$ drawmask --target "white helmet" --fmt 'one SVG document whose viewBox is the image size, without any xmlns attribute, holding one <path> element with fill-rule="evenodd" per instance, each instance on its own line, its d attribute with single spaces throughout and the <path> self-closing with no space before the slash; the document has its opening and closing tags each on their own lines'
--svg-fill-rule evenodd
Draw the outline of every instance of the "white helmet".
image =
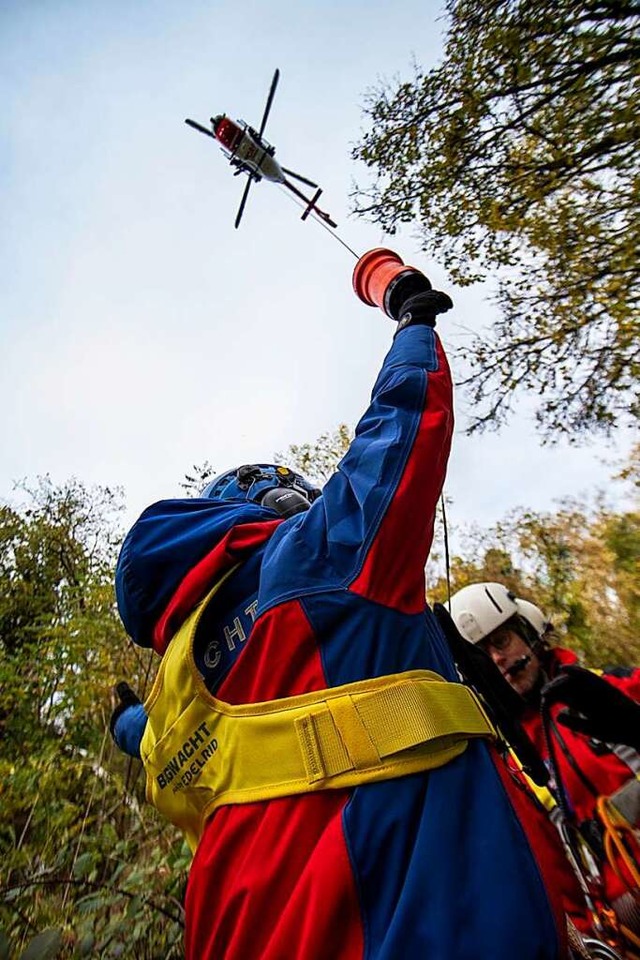
<svg viewBox="0 0 640 960">
<path fill-rule="evenodd" d="M 552 623 L 535 604 L 527 600 L 517 598 L 516 601 L 520 615 L 526 620 L 538 636 L 542 639 L 546 633 L 552 629 Z"/>
<path fill-rule="evenodd" d="M 550 624 L 536 605 L 528 601 L 518 599 L 513 592 L 500 583 L 491 582 L 468 585 L 453 595 L 450 602 L 450 612 L 458 630 L 465 640 L 477 644 L 515 615 L 520 615 L 532 628 L 538 637 L 542 636 Z"/>
</svg>

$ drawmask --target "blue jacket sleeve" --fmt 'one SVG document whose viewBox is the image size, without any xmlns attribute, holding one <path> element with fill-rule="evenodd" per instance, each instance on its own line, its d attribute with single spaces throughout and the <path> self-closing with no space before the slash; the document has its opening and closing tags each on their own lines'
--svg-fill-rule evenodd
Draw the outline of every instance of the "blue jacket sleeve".
<svg viewBox="0 0 640 960">
<path fill-rule="evenodd" d="M 395 339 L 374 386 L 370 405 L 358 424 L 352 445 L 310 511 L 283 524 L 273 537 L 264 568 L 266 604 L 328 589 L 349 589 L 375 601 L 412 614 L 424 608 L 424 568 L 432 540 L 435 511 L 444 480 L 453 426 L 451 378 L 444 353 L 433 329 L 417 325 L 401 331 Z"/>
<path fill-rule="evenodd" d="M 143 704 L 137 704 L 124 709 L 117 718 L 113 726 L 113 739 L 120 750 L 132 757 L 140 759 L 140 746 L 147 720 L 147 716 Z"/>
</svg>

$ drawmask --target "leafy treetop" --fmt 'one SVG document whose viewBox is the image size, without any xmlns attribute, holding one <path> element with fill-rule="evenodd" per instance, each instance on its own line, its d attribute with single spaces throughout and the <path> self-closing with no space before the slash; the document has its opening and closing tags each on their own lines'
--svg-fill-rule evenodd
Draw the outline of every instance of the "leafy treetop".
<svg viewBox="0 0 640 960">
<path fill-rule="evenodd" d="M 384 86 L 370 94 L 365 109 L 371 124 L 353 153 L 378 175 L 372 186 L 355 191 L 356 210 L 393 233 L 401 223 L 417 224 L 423 249 L 444 262 L 456 283 L 468 284 L 498 272 L 497 300 L 502 314 L 489 336 L 475 335 L 462 351 L 469 365 L 464 379 L 476 408 L 471 430 L 504 422 L 516 391 L 529 390 L 540 396 L 537 417 L 546 437 L 611 429 L 639 409 L 638 266 L 639 227 L 636 213 L 640 191 L 638 155 L 639 38 L 640 6 L 620 0 L 448 0 L 449 26 L 443 63 L 426 72 L 416 66 L 413 81 Z"/>
</svg>

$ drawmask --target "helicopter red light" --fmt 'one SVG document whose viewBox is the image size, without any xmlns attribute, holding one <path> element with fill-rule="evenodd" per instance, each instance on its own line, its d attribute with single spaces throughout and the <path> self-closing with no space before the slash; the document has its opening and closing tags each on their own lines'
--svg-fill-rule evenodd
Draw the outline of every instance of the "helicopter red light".
<svg viewBox="0 0 640 960">
<path fill-rule="evenodd" d="M 233 153 L 237 147 L 244 131 L 228 117 L 222 117 L 215 127 L 215 134 L 217 138 L 227 150 Z"/>
</svg>

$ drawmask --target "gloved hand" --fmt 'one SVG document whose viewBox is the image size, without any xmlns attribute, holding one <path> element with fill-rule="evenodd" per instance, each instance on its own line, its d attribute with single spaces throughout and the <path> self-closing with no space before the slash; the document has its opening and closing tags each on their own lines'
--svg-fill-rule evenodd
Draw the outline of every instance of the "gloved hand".
<svg viewBox="0 0 640 960">
<path fill-rule="evenodd" d="M 118 747 L 124 752 L 133 757 L 140 758 L 140 744 L 147 718 L 143 705 L 140 699 L 125 681 L 121 681 L 115 686 L 115 691 L 120 701 L 112 712 L 109 725 L 111 735 Z"/>
<path fill-rule="evenodd" d="M 608 743 L 626 744 L 640 751 L 640 705 L 594 673 L 575 665 L 568 665 L 561 668 L 560 674 L 542 688 L 541 695 L 547 703 L 563 703 L 569 708 L 561 711 L 557 717 L 558 722 L 569 729 Z"/>
<path fill-rule="evenodd" d="M 109 725 L 111 734 L 115 739 L 114 732 L 118 719 L 128 708 L 141 704 L 141 700 L 126 681 L 120 681 L 114 688 L 116 694 L 120 701 L 112 712 Z"/>
<path fill-rule="evenodd" d="M 436 315 L 446 312 L 453 307 L 453 302 L 447 294 L 437 290 L 428 290 L 411 296 L 403 302 L 400 308 L 398 324 L 396 333 L 410 325 L 422 324 L 435 327 L 436 321 Z"/>
<path fill-rule="evenodd" d="M 360 257 L 353 273 L 353 286 L 356 294 L 366 305 L 377 306 L 398 323 L 398 331 L 409 325 L 421 324 L 435 326 L 436 316 L 452 308 L 452 301 L 447 294 L 432 289 L 430 281 L 420 270 L 405 264 L 397 254 L 386 248 L 374 248 Z"/>
</svg>

